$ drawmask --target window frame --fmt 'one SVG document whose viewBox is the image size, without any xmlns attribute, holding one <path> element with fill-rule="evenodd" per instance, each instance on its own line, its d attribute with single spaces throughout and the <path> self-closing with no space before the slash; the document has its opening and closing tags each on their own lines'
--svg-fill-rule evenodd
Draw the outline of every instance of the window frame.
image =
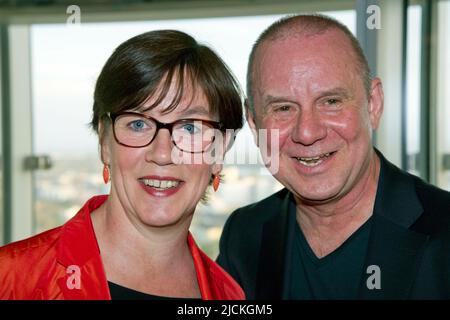
<svg viewBox="0 0 450 320">
<path fill-rule="evenodd" d="M 65 11 L 66 7 L 49 7 L 30 10 L 22 9 L 5 9 L 0 16 L 0 21 L 3 21 L 2 34 L 9 33 L 5 43 L 9 49 L 6 53 L 7 57 L 1 60 L 8 62 L 7 69 L 2 71 L 2 83 L 9 83 L 8 87 L 3 85 L 9 92 L 3 100 L 3 152 L 4 158 L 3 165 L 4 181 L 3 185 L 4 197 L 3 206 L 4 210 L 3 223 L 3 242 L 7 243 L 27 237 L 32 234 L 34 210 L 33 172 L 24 168 L 23 163 L 25 157 L 33 154 L 32 137 L 33 130 L 32 121 L 32 101 L 31 88 L 30 29 L 32 24 L 65 23 L 68 16 Z M 81 6 L 81 23 L 96 22 L 109 22 L 174 19 L 204 18 L 234 16 L 248 16 L 297 12 L 356 10 L 355 1 L 343 0 L 332 0 L 317 2 L 293 0 L 276 1 L 256 0 L 251 3 L 239 0 L 226 2 L 220 1 L 207 2 L 192 1 L 165 3 L 138 4 L 127 6 L 125 11 L 118 11 L 106 6 Z M 362 9 L 356 12 L 357 18 L 363 14 L 366 20 L 366 14 Z M 27 127 L 26 131 L 19 131 L 19 125 Z M 377 57 L 373 50 L 370 56 Z"/>
</svg>

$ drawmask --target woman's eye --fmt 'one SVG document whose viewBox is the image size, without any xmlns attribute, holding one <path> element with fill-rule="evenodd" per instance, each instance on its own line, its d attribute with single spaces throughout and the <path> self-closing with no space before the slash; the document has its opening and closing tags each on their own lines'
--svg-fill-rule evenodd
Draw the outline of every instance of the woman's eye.
<svg viewBox="0 0 450 320">
<path fill-rule="evenodd" d="M 190 134 L 196 134 L 201 131 L 193 124 L 191 123 L 186 123 L 188 124 L 184 124 L 182 128 L 184 129 L 182 130 Z"/>
<path fill-rule="evenodd" d="M 141 120 L 136 120 L 131 122 L 130 122 L 129 126 L 132 130 L 136 131 L 140 131 L 143 130 L 146 126 L 146 125 L 145 121 Z"/>
</svg>

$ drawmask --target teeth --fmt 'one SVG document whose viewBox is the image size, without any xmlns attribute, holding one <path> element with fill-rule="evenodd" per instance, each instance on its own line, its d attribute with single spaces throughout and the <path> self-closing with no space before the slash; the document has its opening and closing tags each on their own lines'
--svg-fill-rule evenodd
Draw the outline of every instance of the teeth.
<svg viewBox="0 0 450 320">
<path fill-rule="evenodd" d="M 149 186 L 161 189 L 165 189 L 172 188 L 178 186 L 179 182 L 179 181 L 162 180 L 150 179 L 142 179 L 142 180 L 146 186 Z"/>
<path fill-rule="evenodd" d="M 317 159 L 319 160 L 310 160 L 306 161 L 302 160 L 299 160 L 300 163 L 308 167 L 313 167 L 318 165 L 322 162 L 324 161 L 321 159 Z"/>
<path fill-rule="evenodd" d="M 297 157 L 296 159 L 302 164 L 306 166 L 311 167 L 319 165 L 322 161 L 323 163 L 323 158 L 329 157 L 330 155 L 330 153 L 324 153 L 324 154 L 314 157 Z"/>
<path fill-rule="evenodd" d="M 319 157 L 309 158 L 304 158 L 300 157 L 299 159 L 304 160 L 302 161 L 306 161 L 319 160 L 320 159 L 320 155 Z"/>
<path fill-rule="evenodd" d="M 327 157 L 331 154 L 330 153 L 326 153 L 315 157 L 309 157 L 311 158 L 305 157 L 299 157 L 296 159 L 303 161 L 314 161 L 312 160 L 316 161 L 322 158 Z"/>
</svg>

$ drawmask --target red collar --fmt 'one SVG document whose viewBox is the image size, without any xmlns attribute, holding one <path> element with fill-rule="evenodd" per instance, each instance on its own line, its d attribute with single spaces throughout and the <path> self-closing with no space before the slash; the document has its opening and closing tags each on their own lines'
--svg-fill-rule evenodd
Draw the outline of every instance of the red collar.
<svg viewBox="0 0 450 320">
<path fill-rule="evenodd" d="M 108 195 L 99 195 L 92 198 L 83 206 L 77 214 L 62 227 L 60 241 L 57 251 L 57 261 L 66 268 L 74 264 L 83 271 L 88 270 L 90 277 L 84 277 L 82 280 L 86 286 L 86 281 L 94 281 L 88 287 L 95 285 L 99 286 L 97 291 L 100 299 L 110 299 L 109 290 L 105 273 L 100 255 L 100 251 L 94 231 L 90 214 L 98 208 L 108 199 Z M 209 276 L 211 272 L 209 259 L 197 246 L 190 232 L 189 231 L 187 241 L 193 258 L 202 299 L 212 299 L 213 297 L 210 286 L 211 280 Z M 59 285 L 63 292 L 65 297 L 69 299 L 76 299 L 80 297 L 76 290 L 68 290 L 66 282 L 61 280 Z"/>
</svg>

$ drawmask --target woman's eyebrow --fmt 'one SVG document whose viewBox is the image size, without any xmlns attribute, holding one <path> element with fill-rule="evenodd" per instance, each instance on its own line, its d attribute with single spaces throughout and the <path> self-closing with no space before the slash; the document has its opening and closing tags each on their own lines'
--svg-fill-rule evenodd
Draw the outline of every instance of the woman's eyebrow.
<svg viewBox="0 0 450 320">
<path fill-rule="evenodd" d="M 186 117 L 193 115 L 199 115 L 210 116 L 208 109 L 202 106 L 191 106 L 179 113 L 183 116 Z"/>
</svg>

